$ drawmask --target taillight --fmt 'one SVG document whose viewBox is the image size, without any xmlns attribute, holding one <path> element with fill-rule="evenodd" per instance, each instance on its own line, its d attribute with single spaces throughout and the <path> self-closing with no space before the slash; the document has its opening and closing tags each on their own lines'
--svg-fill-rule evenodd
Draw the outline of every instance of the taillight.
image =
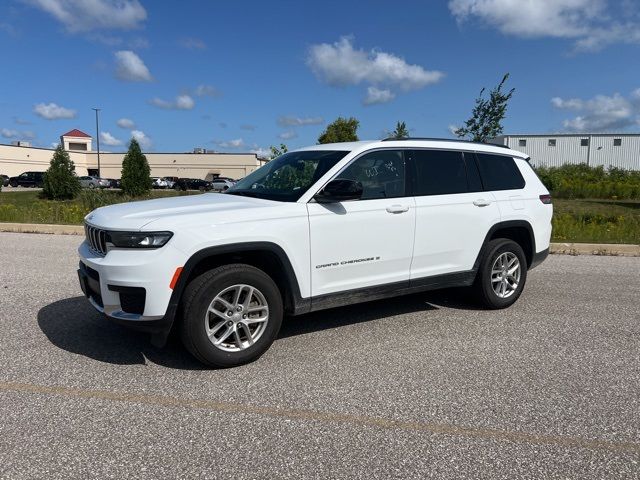
<svg viewBox="0 0 640 480">
<path fill-rule="evenodd" d="M 552 198 L 550 194 L 545 194 L 547 195 L 541 195 L 539 196 L 540 200 L 543 204 L 551 204 L 552 202 Z"/>
</svg>

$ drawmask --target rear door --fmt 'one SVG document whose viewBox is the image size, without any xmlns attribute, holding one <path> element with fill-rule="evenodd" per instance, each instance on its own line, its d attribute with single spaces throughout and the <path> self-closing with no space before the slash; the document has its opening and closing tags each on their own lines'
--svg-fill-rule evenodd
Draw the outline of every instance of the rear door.
<svg viewBox="0 0 640 480">
<path fill-rule="evenodd" d="M 491 191 L 498 204 L 502 219 L 504 221 L 516 219 L 521 219 L 526 215 L 525 204 L 526 197 L 524 196 L 525 181 L 512 156 L 494 154 L 476 153 L 480 173 L 486 190 Z M 538 198 L 534 199 L 539 202 Z"/>
<path fill-rule="evenodd" d="M 416 208 L 416 235 L 413 259 L 411 266 L 411 281 L 430 276 L 471 270 L 487 233 L 492 225 L 500 220 L 500 213 L 494 198 L 490 192 L 484 192 L 473 153 L 449 150 L 437 150 L 421 149 L 410 151 L 410 163 L 412 174 L 412 187 Z"/>
<path fill-rule="evenodd" d="M 368 152 L 357 158 L 333 178 L 349 179 L 362 182 L 364 193 L 360 200 L 323 204 L 311 201 L 308 205 L 310 229 L 312 294 L 316 296 L 373 286 L 397 283 L 408 284 L 415 229 L 415 203 L 406 190 L 406 169 L 404 151 L 391 149 Z"/>
</svg>

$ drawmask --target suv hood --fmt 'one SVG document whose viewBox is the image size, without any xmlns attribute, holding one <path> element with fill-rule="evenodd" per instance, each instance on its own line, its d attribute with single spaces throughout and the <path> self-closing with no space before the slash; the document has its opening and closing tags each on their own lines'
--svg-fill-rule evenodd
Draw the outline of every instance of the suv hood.
<svg viewBox="0 0 640 480">
<path fill-rule="evenodd" d="M 177 217 L 195 214 L 208 213 L 212 214 L 264 207 L 272 205 L 277 202 L 242 196 L 213 193 L 191 195 L 156 199 L 118 204 L 98 208 L 85 217 L 85 221 L 95 226 L 107 229 L 128 230 L 139 230 L 151 222 L 167 217 Z"/>
</svg>

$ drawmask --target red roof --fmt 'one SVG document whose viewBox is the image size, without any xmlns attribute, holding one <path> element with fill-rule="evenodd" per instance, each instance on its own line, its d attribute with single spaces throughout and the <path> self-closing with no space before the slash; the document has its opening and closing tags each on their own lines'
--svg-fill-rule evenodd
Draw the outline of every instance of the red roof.
<svg viewBox="0 0 640 480">
<path fill-rule="evenodd" d="M 77 129 L 74 129 L 62 135 L 64 137 L 70 136 L 71 137 L 83 137 L 92 138 L 91 136 Z"/>
</svg>

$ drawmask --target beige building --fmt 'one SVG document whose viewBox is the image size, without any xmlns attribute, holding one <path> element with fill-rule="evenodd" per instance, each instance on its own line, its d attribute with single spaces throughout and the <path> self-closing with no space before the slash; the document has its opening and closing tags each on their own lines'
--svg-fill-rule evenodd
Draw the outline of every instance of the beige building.
<svg viewBox="0 0 640 480">
<path fill-rule="evenodd" d="M 236 179 L 244 177 L 265 163 L 253 153 L 213 153 L 209 152 L 197 153 L 162 153 L 152 152 L 145 154 L 151 169 L 151 176 L 155 177 L 172 176 L 186 178 L 210 179 L 216 176 L 230 177 Z M 0 174 L 15 176 L 27 171 L 46 171 L 55 150 L 19 145 L 10 145 L 0 144 Z M 92 137 L 82 131 L 75 129 L 61 136 L 61 143 L 68 152 L 76 167 L 76 171 L 79 176 L 98 174 L 98 153 L 92 150 Z M 120 178 L 124 153 L 110 153 L 100 152 L 100 176 L 104 178 Z M 201 148 L 195 150 L 202 152 Z"/>
</svg>

